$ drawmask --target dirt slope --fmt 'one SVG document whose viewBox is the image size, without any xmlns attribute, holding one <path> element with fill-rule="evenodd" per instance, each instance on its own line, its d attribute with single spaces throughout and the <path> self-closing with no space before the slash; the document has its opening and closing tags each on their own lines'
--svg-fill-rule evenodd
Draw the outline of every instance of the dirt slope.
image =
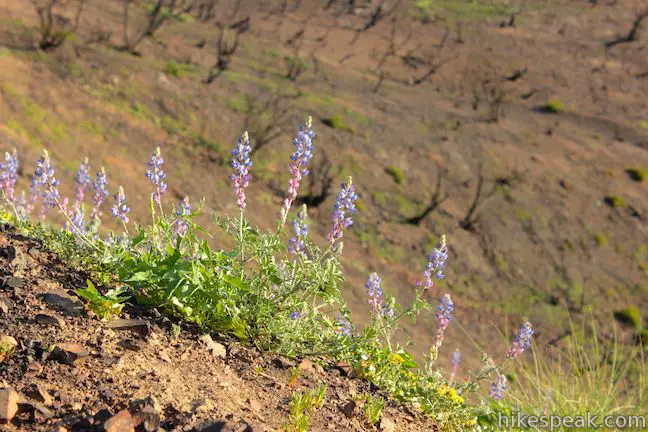
<svg viewBox="0 0 648 432">
<path fill-rule="evenodd" d="M 40 243 L 15 233 L 11 227 L 2 226 L 0 237 L 0 336 L 9 336 L 17 342 L 16 350 L 0 365 L 0 402 L 0 431 L 95 431 L 126 432 L 134 430 L 205 431 L 277 431 L 289 420 L 289 402 L 292 394 L 312 389 L 322 384 L 327 386 L 325 402 L 310 415 L 311 430 L 359 431 L 376 429 L 396 431 L 434 431 L 436 425 L 389 401 L 380 424 L 371 428 L 362 414 L 362 395 L 373 392 L 365 382 L 347 377 L 344 368 L 318 365 L 308 361 L 300 362 L 260 353 L 254 349 L 229 341 L 215 341 L 186 327 L 174 336 L 171 322 L 151 311 L 129 308 L 120 318 L 107 322 L 88 316 L 81 301 L 74 295 L 74 289 L 85 286 L 87 274 L 64 266 L 57 256 L 42 248 Z M 1 421 L 7 407 L 2 396 L 9 387 L 18 393 L 18 412 L 8 425 Z M 294 381 L 293 368 L 301 371 Z"/>
</svg>

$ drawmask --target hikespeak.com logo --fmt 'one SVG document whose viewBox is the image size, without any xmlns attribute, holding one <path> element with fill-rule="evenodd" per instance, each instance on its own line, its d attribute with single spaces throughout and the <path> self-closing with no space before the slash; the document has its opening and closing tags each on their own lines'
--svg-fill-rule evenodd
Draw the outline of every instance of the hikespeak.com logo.
<svg viewBox="0 0 648 432">
<path fill-rule="evenodd" d="M 581 415 L 570 416 L 548 415 L 534 415 L 526 414 L 519 411 L 511 413 L 513 415 L 498 414 L 498 427 L 500 430 L 515 429 L 523 429 L 547 431 L 553 431 L 569 429 L 574 430 L 592 430 L 596 429 L 607 430 L 620 430 L 635 431 L 648 430 L 648 421 L 646 416 L 638 415 L 615 415 L 601 416 L 588 413 Z"/>
</svg>

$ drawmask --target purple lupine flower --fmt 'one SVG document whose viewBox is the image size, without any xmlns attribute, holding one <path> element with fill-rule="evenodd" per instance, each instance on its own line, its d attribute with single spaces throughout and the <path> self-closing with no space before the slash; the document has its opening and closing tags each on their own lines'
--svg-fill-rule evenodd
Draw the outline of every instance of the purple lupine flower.
<svg viewBox="0 0 648 432">
<path fill-rule="evenodd" d="M 461 356 L 460 352 L 457 348 L 453 353 L 451 359 L 451 369 L 450 373 L 449 382 L 451 383 L 453 382 L 461 360 Z"/>
<path fill-rule="evenodd" d="M 242 136 L 237 140 L 237 144 L 231 153 L 233 157 L 231 165 L 235 172 L 229 177 L 232 182 L 233 188 L 235 192 L 237 200 L 237 204 L 241 211 L 245 210 L 246 204 L 245 188 L 248 186 L 250 178 L 249 170 L 253 164 L 250 159 L 251 148 L 248 133 L 244 132 Z"/>
<path fill-rule="evenodd" d="M 95 180 L 93 184 L 94 191 L 93 198 L 93 207 L 90 215 L 90 219 L 94 221 L 101 215 L 100 207 L 107 198 L 108 193 L 107 189 L 108 181 L 104 167 L 100 167 L 102 168 L 97 172 Z"/>
<path fill-rule="evenodd" d="M 343 317 L 341 313 L 338 313 L 337 317 L 337 321 L 339 326 L 338 328 L 340 332 L 341 333 L 349 337 L 353 336 L 352 335 L 352 327 L 350 321 Z"/>
<path fill-rule="evenodd" d="M 146 172 L 146 177 L 150 179 L 156 188 L 152 195 L 153 200 L 160 206 L 161 201 L 161 196 L 167 192 L 167 185 L 165 181 L 166 175 L 162 168 L 164 161 L 161 155 L 160 147 L 156 147 L 156 148 L 152 155 L 150 160 L 147 165 L 148 169 Z"/>
<path fill-rule="evenodd" d="M 383 304 L 381 284 L 381 279 L 379 275 L 374 272 L 369 277 L 365 285 L 369 299 L 368 301 L 372 308 L 374 312 L 381 311 Z"/>
<path fill-rule="evenodd" d="M 34 173 L 37 179 L 38 184 L 44 187 L 43 198 L 43 205 L 41 209 L 41 216 L 44 216 L 48 209 L 54 207 L 59 204 L 60 195 L 58 189 L 59 181 L 56 180 L 54 171 L 48 151 L 43 149 L 43 152 L 37 163 L 37 167 Z"/>
<path fill-rule="evenodd" d="M 499 375 L 497 381 L 494 383 L 492 385 L 489 392 L 490 397 L 497 401 L 503 399 L 503 393 L 507 388 L 507 378 L 503 375 Z"/>
<path fill-rule="evenodd" d="M 28 203 L 24 191 L 21 191 L 21 193 L 15 201 L 15 205 L 17 216 L 19 220 L 26 220 L 28 213 Z"/>
<path fill-rule="evenodd" d="M 41 187 L 39 180 L 35 173 L 32 176 L 30 186 L 29 198 L 26 209 L 28 215 L 33 210 L 39 197 L 40 197 L 41 193 L 40 191 Z"/>
<path fill-rule="evenodd" d="M 437 320 L 437 326 L 435 346 L 438 348 L 441 346 L 443 340 L 444 334 L 447 328 L 452 317 L 453 312 L 455 307 L 450 295 L 446 294 L 441 297 L 440 303 L 438 307 L 436 316 Z"/>
<path fill-rule="evenodd" d="M 297 216 L 293 222 L 293 228 L 295 236 L 290 239 L 288 248 L 289 252 L 295 253 L 299 253 L 303 251 L 305 247 L 304 240 L 309 234 L 309 228 L 306 223 L 307 211 L 307 206 L 304 204 L 301 209 Z"/>
<path fill-rule="evenodd" d="M 5 162 L 0 164 L 0 189 L 5 195 L 9 202 L 13 202 L 15 198 L 15 187 L 18 177 L 19 162 L 16 149 L 15 149 L 10 153 L 5 151 Z"/>
<path fill-rule="evenodd" d="M 117 194 L 114 195 L 115 202 L 111 208 L 113 215 L 124 223 L 128 223 L 129 219 L 127 215 L 130 211 L 130 208 L 127 206 L 125 193 L 123 187 L 120 186 L 118 190 Z"/>
<path fill-rule="evenodd" d="M 446 236 L 442 235 L 441 239 L 437 246 L 429 256 L 427 265 L 423 274 L 423 281 L 418 281 L 417 286 L 426 290 L 432 288 L 434 285 L 433 279 L 441 280 L 445 277 L 443 272 L 448 255 L 448 251 L 446 243 Z"/>
<path fill-rule="evenodd" d="M 382 306 L 381 311 L 381 315 L 386 318 L 390 319 L 394 317 L 394 308 L 384 303 Z"/>
<path fill-rule="evenodd" d="M 92 183 L 89 173 L 90 170 L 89 159 L 86 157 L 80 165 L 77 173 L 75 178 L 76 186 L 76 196 L 75 207 L 79 206 L 83 200 Z"/>
<path fill-rule="evenodd" d="M 85 235 L 87 232 L 85 221 L 85 207 L 82 205 L 75 205 L 71 217 L 70 216 L 72 227 L 68 228 L 72 233 L 77 234 Z"/>
<path fill-rule="evenodd" d="M 308 164 L 313 155 L 313 147 L 312 143 L 316 135 L 312 130 L 312 117 L 309 117 L 305 123 L 301 124 L 297 133 L 293 140 L 293 144 L 296 148 L 290 158 L 291 162 L 289 166 L 291 177 L 288 183 L 288 195 L 284 201 L 281 212 L 281 225 L 284 225 L 289 211 L 293 203 L 297 196 L 297 192 L 302 178 L 309 174 Z"/>
<path fill-rule="evenodd" d="M 291 312 L 290 317 L 293 320 L 299 319 L 301 316 L 301 312 L 297 311 L 293 311 L 295 312 Z"/>
<path fill-rule="evenodd" d="M 189 202 L 189 198 L 186 197 L 178 202 L 178 206 L 175 213 L 176 219 L 174 223 L 174 238 L 178 236 L 178 235 L 183 236 L 185 235 L 188 229 L 189 225 L 187 218 L 191 213 L 191 206 Z"/>
<path fill-rule="evenodd" d="M 531 346 L 531 341 L 534 331 L 530 322 L 525 322 L 520 328 L 516 337 L 514 341 L 511 345 L 510 349 L 507 355 L 508 358 L 516 358 L 522 354 L 523 352 Z"/>
<path fill-rule="evenodd" d="M 333 226 L 332 231 L 327 235 L 328 240 L 332 245 L 335 241 L 343 237 L 343 231 L 352 225 L 352 215 L 356 213 L 355 202 L 358 197 L 353 186 L 351 177 L 349 177 L 346 182 L 347 183 L 342 184 L 342 188 L 338 195 L 335 205 L 335 210 L 333 216 Z"/>
</svg>

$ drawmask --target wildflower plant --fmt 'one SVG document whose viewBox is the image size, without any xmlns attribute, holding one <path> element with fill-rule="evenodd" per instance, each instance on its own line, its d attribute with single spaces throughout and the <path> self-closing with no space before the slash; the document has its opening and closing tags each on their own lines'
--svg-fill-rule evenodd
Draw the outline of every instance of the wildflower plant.
<svg viewBox="0 0 648 432">
<path fill-rule="evenodd" d="M 502 364 L 490 366 L 471 376 L 467 383 L 453 384 L 456 367 L 450 377 L 434 365 L 447 328 L 451 325 L 455 305 L 449 293 L 440 297 L 436 312 L 436 339 L 427 362 L 421 367 L 407 350 L 395 342 L 400 320 L 407 318 L 415 320 L 422 313 L 433 312 L 427 298 L 435 294 L 431 288 L 444 279 L 448 251 L 445 235 L 432 252 L 410 305 L 402 306 L 386 290 L 379 274 L 371 273 L 365 286 L 371 317 L 369 324 L 361 328 L 355 326 L 341 294 L 344 278 L 340 261 L 344 233 L 353 225 L 358 195 L 351 177 L 342 184 L 333 208 L 332 227 L 322 248 L 310 237 L 305 206 L 299 209 L 290 232 L 284 228 L 301 180 L 308 172 L 308 162 L 312 158 L 314 133 L 310 119 L 300 127 L 294 141 L 295 151 L 290 158 L 291 181 L 287 198 L 282 204 L 280 223 L 272 230 L 263 230 L 250 224 L 245 216 L 246 194 L 253 166 L 249 136 L 245 132 L 237 141 L 233 151 L 231 181 L 239 214 L 235 217 L 220 215 L 214 217 L 215 225 L 231 238 L 232 249 L 215 249 L 210 246 L 208 230 L 198 225 L 195 218 L 201 214 L 204 200 L 194 212 L 187 197 L 180 201 L 173 212 L 164 213 L 162 199 L 168 187 L 161 151 L 157 147 L 143 172 L 152 184 L 150 205 L 151 221 L 149 226 L 132 223 L 125 189 L 119 187 L 110 209 L 124 232 L 101 238 L 97 233 L 102 209 L 108 194 L 108 176 L 102 167 L 90 184 L 90 161 L 84 160 L 76 177 L 76 196 L 71 210 L 58 192 L 59 184 L 47 152 L 40 158 L 31 188 L 32 196 L 43 199 L 43 207 L 57 206 L 71 229 L 47 231 L 42 225 L 20 220 L 17 211 L 1 213 L 3 219 L 12 221 L 31 233 L 50 240 L 53 249 L 95 270 L 96 277 L 108 281 L 115 275 L 123 289 L 102 293 L 92 285 L 79 292 L 100 314 L 118 313 L 126 298 L 195 324 L 205 330 L 224 332 L 255 344 L 258 348 L 292 356 L 318 355 L 337 363 L 346 363 L 362 377 L 397 399 L 411 403 L 446 427 L 467 428 L 475 424 L 477 409 L 466 404 L 464 393 L 477 391 L 479 382 L 494 374 L 501 375 L 501 369 L 528 349 L 533 330 L 526 323 Z M 12 153 L 0 167 L 0 187 L 6 202 L 17 202 L 13 173 L 17 164 Z M 85 222 L 84 196 L 91 188 L 93 192 L 89 223 Z M 303 406 L 298 397 L 293 404 L 296 423 L 303 425 Z M 377 419 L 380 409 L 369 417 Z"/>
</svg>

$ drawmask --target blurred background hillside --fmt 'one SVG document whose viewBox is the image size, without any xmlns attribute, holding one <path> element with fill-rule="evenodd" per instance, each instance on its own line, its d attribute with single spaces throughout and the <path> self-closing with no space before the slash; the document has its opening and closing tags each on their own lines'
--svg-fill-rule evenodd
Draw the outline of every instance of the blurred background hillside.
<svg viewBox="0 0 648 432">
<path fill-rule="evenodd" d="M 535 323 L 540 344 L 558 345 L 569 330 L 569 320 L 580 322 L 593 315 L 603 335 L 611 337 L 611 323 L 619 321 L 621 342 L 633 346 L 644 331 L 648 309 L 648 28 L 648 5 L 642 0 L 540 0 L 536 1 L 400 0 L 347 1 L 337 0 L 182 0 L 174 1 L 91 0 L 0 0 L 0 151 L 17 148 L 23 165 L 19 187 L 26 188 L 42 148 L 50 149 L 65 191 L 71 192 L 77 165 L 87 156 L 95 170 L 105 165 L 113 194 L 120 184 L 129 192 L 135 221 L 145 222 L 148 191 L 144 166 L 154 148 L 159 145 L 167 161 L 171 202 L 188 195 L 194 202 L 206 196 L 204 227 L 211 228 L 210 213 L 237 213 L 228 178 L 229 151 L 240 133 L 248 129 L 255 151 L 248 217 L 260 226 L 273 228 L 286 186 L 291 140 L 299 123 L 312 114 L 317 135 L 313 170 L 300 193 L 300 201 L 309 204 L 315 241 L 324 244 L 338 185 L 350 174 L 360 195 L 358 217 L 345 242 L 343 261 L 347 277 L 343 293 L 358 321 L 369 314 L 364 285 L 370 271 L 382 274 L 385 289 L 408 305 L 427 258 L 442 234 L 447 234 L 450 252 L 446 279 L 430 299 L 448 291 L 456 299 L 458 325 L 449 326 L 445 366 L 454 347 L 461 348 L 468 365 L 478 365 L 481 348 L 502 356 L 508 338 L 523 319 Z M 419 341 L 413 351 L 424 354 L 433 337 L 433 314 L 405 330 Z"/>
</svg>

